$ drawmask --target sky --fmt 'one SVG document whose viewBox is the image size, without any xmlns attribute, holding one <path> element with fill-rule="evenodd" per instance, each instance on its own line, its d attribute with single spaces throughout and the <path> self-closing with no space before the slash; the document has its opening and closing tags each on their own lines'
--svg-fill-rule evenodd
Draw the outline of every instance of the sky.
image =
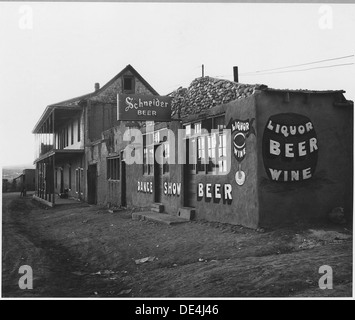
<svg viewBox="0 0 355 320">
<path fill-rule="evenodd" d="M 355 32 L 355 4 L 333 5 L 307 4 L 168 3 L 62 3 L 0 2 L 0 72 L 1 166 L 28 164 L 34 161 L 34 136 L 31 132 L 47 105 L 95 91 L 94 83 L 99 82 L 102 86 L 130 63 L 151 85 L 162 96 L 181 86 L 187 87 L 196 78 L 201 76 L 201 64 L 205 65 L 205 75 L 233 80 L 233 66 L 239 66 L 239 82 L 264 84 L 274 88 L 329 90 L 343 89 L 347 99 L 355 100 L 354 74 Z M 286 69 L 277 68 L 303 64 L 307 65 Z M 264 74 L 256 71 L 278 69 Z M 320 68 L 339 64 L 347 64 L 340 66 Z M 322 63 L 307 64 L 328 59 Z M 299 70 L 294 72 L 279 72 L 291 70 Z"/>
</svg>

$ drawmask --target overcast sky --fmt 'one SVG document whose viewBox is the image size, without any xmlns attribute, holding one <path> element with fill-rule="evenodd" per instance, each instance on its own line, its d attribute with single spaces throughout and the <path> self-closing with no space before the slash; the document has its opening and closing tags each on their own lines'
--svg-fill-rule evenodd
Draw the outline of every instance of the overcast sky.
<svg viewBox="0 0 355 320">
<path fill-rule="evenodd" d="M 355 53 L 355 5 L 331 5 L 323 8 L 320 4 L 189 4 L 168 3 L 164 4 L 93 3 L 0 3 L 0 56 L 1 166 L 32 163 L 34 159 L 34 138 L 31 131 L 47 105 L 94 91 L 94 82 L 104 85 L 129 63 L 163 96 L 180 86 L 187 86 L 197 77 L 201 76 L 201 65 L 205 64 L 205 75 L 216 76 L 232 80 L 233 66 L 239 66 L 239 81 L 245 83 L 262 83 L 274 88 L 311 89 L 345 89 L 347 99 L 355 100 L 354 65 L 349 65 L 292 72 L 243 75 L 246 73 L 348 56 Z M 298 70 L 338 64 L 355 63 L 354 57 L 350 57 L 288 69 L 281 69 L 276 71 Z"/>
</svg>

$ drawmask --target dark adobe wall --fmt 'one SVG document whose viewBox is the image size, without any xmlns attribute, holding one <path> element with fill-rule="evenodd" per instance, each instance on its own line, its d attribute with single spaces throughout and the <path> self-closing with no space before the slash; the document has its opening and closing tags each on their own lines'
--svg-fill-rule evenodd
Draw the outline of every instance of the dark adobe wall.
<svg viewBox="0 0 355 320">
<path fill-rule="evenodd" d="M 256 95 L 257 136 L 258 152 L 258 181 L 260 208 L 260 224 L 264 226 L 292 223 L 303 219 L 317 221 L 324 220 L 329 212 L 334 208 L 340 206 L 345 209 L 349 217 L 352 216 L 352 182 L 353 108 L 349 106 L 335 106 L 334 103 L 341 101 L 343 97 L 340 92 L 329 93 L 281 92 L 264 91 Z M 303 123 L 311 123 L 312 129 L 307 132 L 307 126 L 303 126 L 306 131 L 302 134 L 303 129 L 292 136 L 289 128 L 287 133 L 285 128 L 294 127 Z M 274 176 L 268 175 L 269 168 L 276 169 Z M 280 126 L 277 134 L 277 124 L 285 124 L 282 134 Z M 288 172 L 287 181 L 285 181 L 284 171 Z M 296 172 L 290 177 L 290 171 L 298 171 L 299 177 Z M 280 143 L 280 147 L 276 146 L 273 141 Z M 269 128 L 266 126 L 272 121 Z M 269 148 L 273 149 L 272 155 Z M 316 149 L 314 144 L 316 140 Z"/>
</svg>

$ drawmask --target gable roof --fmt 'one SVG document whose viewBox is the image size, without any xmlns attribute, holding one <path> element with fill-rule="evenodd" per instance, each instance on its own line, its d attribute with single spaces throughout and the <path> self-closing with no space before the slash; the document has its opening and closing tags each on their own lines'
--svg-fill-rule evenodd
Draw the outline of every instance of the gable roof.
<svg viewBox="0 0 355 320">
<path fill-rule="evenodd" d="M 93 97 L 99 94 L 105 90 L 105 89 L 111 85 L 119 78 L 124 74 L 130 71 L 136 78 L 142 82 L 145 87 L 155 95 L 159 95 L 157 91 L 137 72 L 133 67 L 129 64 L 122 70 L 113 78 L 98 90 L 93 93 L 92 96 Z"/>
<path fill-rule="evenodd" d="M 128 72 L 129 72 L 141 82 L 151 93 L 155 95 L 159 95 L 158 93 L 130 64 L 123 69 L 113 78 L 109 81 L 103 86 L 99 89 L 93 92 L 73 98 L 52 104 L 48 105 L 46 108 L 31 133 L 35 133 L 53 111 L 57 108 L 68 108 L 66 107 L 75 108 L 81 107 L 81 103 L 90 99 L 94 98 L 99 95 L 113 84 L 123 75 Z"/>
<path fill-rule="evenodd" d="M 93 98 L 101 93 L 106 89 L 111 86 L 114 82 L 127 72 L 131 72 L 145 87 L 155 95 L 159 95 L 158 93 L 133 67 L 129 64 L 123 69 L 113 78 L 109 81 L 103 86 L 99 89 L 91 93 L 87 94 L 74 98 L 73 98 L 49 105 L 50 106 L 75 106 L 79 105 L 82 101 L 87 100 L 91 98 Z"/>
</svg>

